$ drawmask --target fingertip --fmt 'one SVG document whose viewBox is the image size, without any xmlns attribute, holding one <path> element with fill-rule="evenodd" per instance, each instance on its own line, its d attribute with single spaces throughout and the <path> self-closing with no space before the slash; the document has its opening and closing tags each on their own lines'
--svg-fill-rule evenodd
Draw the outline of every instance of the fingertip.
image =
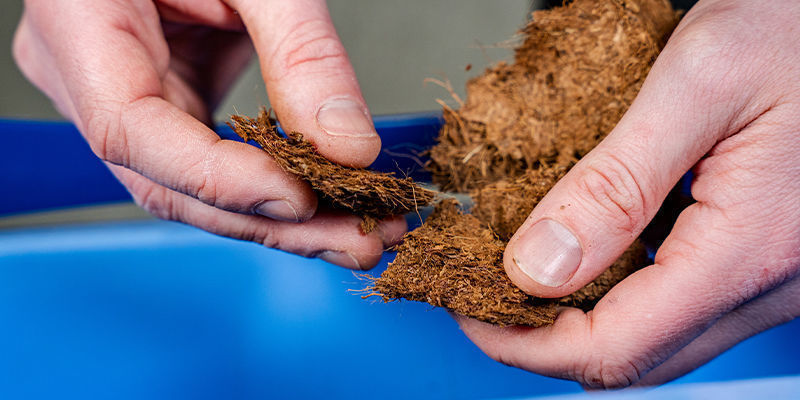
<svg viewBox="0 0 800 400">
<path fill-rule="evenodd" d="M 264 216 L 277 221 L 298 223 L 308 221 L 316 214 L 318 203 L 318 196 L 307 182 L 285 171 L 263 151 L 247 144 L 222 139 L 220 145 L 229 148 L 224 151 L 226 155 L 218 157 L 215 161 L 228 167 L 226 173 L 217 179 L 228 183 L 224 194 L 217 197 L 216 207 Z M 250 209 L 239 210 L 227 203 L 235 203 L 250 204 Z"/>
<path fill-rule="evenodd" d="M 323 156 L 337 164 L 353 168 L 367 168 L 376 160 L 380 152 L 381 146 L 381 140 L 377 135 L 373 138 L 367 139 L 337 138 L 327 138 L 321 139 L 318 137 L 310 139 L 317 149 Z"/>
<path fill-rule="evenodd" d="M 252 36 L 261 63 L 262 73 L 270 102 L 286 132 L 295 131 L 304 135 L 323 156 L 338 164 L 359 168 L 367 167 L 376 159 L 380 151 L 381 144 L 352 66 L 331 19 L 325 1 L 315 0 L 308 2 L 278 2 L 266 12 L 262 6 L 252 7 L 247 5 L 260 3 L 248 1 L 237 5 Z"/>
<path fill-rule="evenodd" d="M 349 167 L 362 168 L 368 167 L 378 157 L 381 147 L 381 140 L 376 130 L 366 105 L 352 96 L 334 96 L 321 102 L 314 113 L 313 120 L 298 114 L 285 112 L 278 115 L 281 122 L 287 129 L 301 133 L 313 144 L 319 153 L 335 163 Z M 291 108 L 303 108 L 301 104 Z"/>
<path fill-rule="evenodd" d="M 296 223 L 300 223 L 308 220 L 313 217 L 315 209 L 314 205 L 306 204 L 299 208 L 295 206 L 289 200 L 276 199 L 278 200 L 266 200 L 255 207 L 254 213 L 279 221 Z"/>
<path fill-rule="evenodd" d="M 377 231 L 385 248 L 391 247 L 400 243 L 408 230 L 407 222 L 403 216 L 395 216 L 382 220 L 378 226 Z"/>
<path fill-rule="evenodd" d="M 286 200 L 290 205 L 292 213 L 295 218 L 292 222 L 303 223 L 313 218 L 317 214 L 319 203 L 319 198 L 316 192 L 307 184 L 303 181 L 301 188 L 295 196 Z"/>
<path fill-rule="evenodd" d="M 362 219 L 356 216 L 338 211 L 324 210 L 306 223 L 295 226 L 302 229 L 304 227 L 316 230 L 315 235 L 321 235 L 318 250 L 311 255 L 340 266 L 351 269 L 360 270 L 368 270 L 380 263 L 384 250 L 384 245 L 378 228 L 368 234 L 364 234 L 361 227 Z"/>
<path fill-rule="evenodd" d="M 359 221 L 355 224 L 351 225 L 356 227 L 357 231 L 355 234 L 365 239 L 350 244 L 348 250 L 342 252 L 347 254 L 347 258 L 340 255 L 336 255 L 336 260 L 342 260 L 343 263 L 327 260 L 335 264 L 349 268 L 365 271 L 371 269 L 380 263 L 385 249 L 399 243 L 407 230 L 407 226 L 404 218 L 395 216 L 382 220 L 374 230 L 365 236 L 361 230 L 361 220 L 354 217 L 352 218 Z"/>
<path fill-rule="evenodd" d="M 272 198 L 261 201 L 253 207 L 252 213 L 266 217 L 276 221 L 295 223 L 302 223 L 311 219 L 316 213 L 318 200 L 312 190 L 311 195 L 303 193 L 294 196 L 288 199 L 278 198 Z"/>
<path fill-rule="evenodd" d="M 359 260 L 349 252 L 345 251 L 329 250 L 324 250 L 315 257 L 341 267 L 356 270 L 364 270 Z"/>
<path fill-rule="evenodd" d="M 369 270 L 375 267 L 381 262 L 385 247 L 379 233 L 378 232 L 374 232 L 367 236 L 367 240 L 358 247 L 358 252 L 357 257 L 360 263 L 361 270 Z M 361 230 L 360 223 L 358 229 Z"/>
</svg>

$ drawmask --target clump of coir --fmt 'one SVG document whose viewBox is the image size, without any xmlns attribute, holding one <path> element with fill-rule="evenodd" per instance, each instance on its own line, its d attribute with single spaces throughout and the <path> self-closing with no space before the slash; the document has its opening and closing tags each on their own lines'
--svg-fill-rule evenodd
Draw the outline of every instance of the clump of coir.
<svg viewBox="0 0 800 400">
<path fill-rule="evenodd" d="M 245 141 L 253 140 L 286 171 L 308 182 L 319 195 L 321 200 L 328 203 L 334 208 L 341 209 L 362 217 L 361 231 L 368 233 L 376 227 L 378 220 L 391 216 L 407 214 L 431 203 L 435 196 L 434 192 L 420 187 L 410 177 L 398 178 L 390 173 L 384 173 L 366 169 L 349 168 L 333 163 L 318 153 L 312 143 L 304 139 L 301 133 L 293 132 L 284 137 L 279 133 L 273 120 L 266 109 L 262 109 L 256 119 L 237 115 L 231 117 L 230 127 Z"/>
<path fill-rule="evenodd" d="M 559 299 L 543 299 L 530 296 L 514 285 L 505 273 L 502 260 L 506 244 L 475 216 L 461 212 L 455 200 L 449 199 L 441 202 L 421 227 L 408 234 L 397 248 L 397 257 L 380 277 L 374 280 L 371 295 L 377 295 L 388 301 L 402 298 L 429 303 L 482 321 L 499 325 L 517 325 L 540 326 L 552 324 L 557 316 L 557 306 L 564 305 L 588 310 L 614 285 L 643 265 L 647 258 L 644 248 L 638 241 L 625 252 L 622 257 L 592 283 L 570 295 Z"/>
<path fill-rule="evenodd" d="M 486 224 L 504 241 L 508 241 L 515 232 L 522 224 L 533 209 L 560 178 L 564 176 L 568 170 L 568 166 L 543 164 L 535 169 L 529 169 L 522 175 L 518 177 L 501 179 L 472 191 L 472 197 L 475 203 L 471 211 L 477 219 Z"/>
<path fill-rule="evenodd" d="M 575 0 L 562 7 L 534 13 L 532 21 L 523 30 L 525 39 L 516 50 L 514 64 L 500 63 L 467 83 L 467 101 L 457 110 L 444 107 L 444 124 L 428 165 L 434 179 L 443 189 L 471 194 L 476 203 L 471 214 L 462 213 L 453 201 L 442 202 L 420 228 L 408 234 L 398 249 L 397 258 L 373 284 L 373 293 L 388 301 L 404 298 L 428 303 L 493 324 L 542 326 L 555 322 L 558 304 L 588 310 L 617 283 L 648 262 L 644 246 L 637 240 L 610 268 L 585 287 L 562 299 L 538 299 L 527 295 L 514 285 L 505 274 L 502 257 L 507 241 L 522 224 L 536 205 L 574 163 L 595 147 L 616 124 L 635 98 L 651 66 L 680 17 L 666 0 Z"/>
<path fill-rule="evenodd" d="M 517 177 L 542 164 L 567 165 L 585 155 L 613 128 L 633 101 L 660 50 L 680 18 L 667 0 L 575 0 L 562 7 L 534 12 L 532 20 L 522 31 L 524 40 L 516 50 L 513 64 L 501 62 L 467 83 L 467 99 L 458 110 L 444 109 L 444 125 L 436 146 L 430 151 L 433 179 L 443 190 L 467 192 L 498 180 Z"/>
</svg>

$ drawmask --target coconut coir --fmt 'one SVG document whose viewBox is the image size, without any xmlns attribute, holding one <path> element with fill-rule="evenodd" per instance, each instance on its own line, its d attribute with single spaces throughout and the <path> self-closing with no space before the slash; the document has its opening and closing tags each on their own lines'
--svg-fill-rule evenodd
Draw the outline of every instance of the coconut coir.
<svg viewBox="0 0 800 400">
<path fill-rule="evenodd" d="M 420 187 L 409 178 L 397 178 L 393 174 L 346 167 L 333 163 L 317 152 L 313 145 L 297 132 L 290 133 L 285 137 L 279 133 L 267 110 L 262 108 L 256 119 L 238 115 L 233 116 L 229 126 L 245 141 L 253 140 L 286 171 L 308 182 L 317 193 L 322 201 L 329 203 L 332 207 L 348 211 L 362 218 L 361 228 L 364 233 L 368 233 L 374 229 L 378 220 L 391 216 L 407 214 L 429 204 L 434 198 L 434 192 Z"/>
<path fill-rule="evenodd" d="M 517 177 L 542 163 L 566 165 L 572 163 L 587 153 L 614 127 L 636 96 L 653 62 L 679 18 L 667 0 L 576 0 L 564 6 L 534 13 L 531 22 L 522 30 L 523 42 L 515 49 L 514 63 L 501 62 L 467 83 L 467 99 L 458 110 L 444 109 L 444 123 L 436 146 L 430 151 L 433 178 L 444 190 L 466 192 L 501 179 Z"/>
<path fill-rule="evenodd" d="M 476 203 L 471 214 L 462 213 L 453 201 L 443 201 L 420 228 L 408 234 L 397 248 L 397 257 L 380 277 L 373 281 L 372 293 L 388 301 L 404 298 L 424 302 L 493 324 L 543 326 L 554 322 L 559 304 L 589 310 L 614 285 L 647 262 L 644 246 L 637 240 L 612 266 L 587 286 L 562 299 L 538 299 L 524 293 L 512 283 L 504 272 L 502 256 L 507 242 L 535 206 L 575 162 L 597 145 L 616 124 L 633 101 L 660 50 L 681 16 L 664 0 L 575 0 L 562 7 L 535 12 L 531 21 L 523 30 L 524 41 L 516 50 L 513 64 L 500 63 L 467 83 L 467 101 L 457 110 L 444 107 L 444 124 L 428 165 L 434 179 L 443 189 L 471 194 Z"/>
<path fill-rule="evenodd" d="M 519 325 L 540 326 L 552 324 L 556 318 L 558 305 L 572 306 L 588 310 L 614 285 L 643 265 L 647 258 L 644 247 L 637 241 L 607 270 L 589 285 L 568 296 L 558 299 L 541 299 L 530 296 L 515 286 L 505 273 L 502 259 L 506 243 L 498 238 L 485 224 L 473 215 L 461 212 L 455 200 L 450 199 L 440 202 L 421 227 L 408 234 L 397 248 L 397 257 L 380 277 L 373 281 L 372 294 L 387 300 L 403 298 L 427 303 L 487 322 L 499 325 Z"/>
<path fill-rule="evenodd" d="M 472 214 L 489 227 L 504 241 L 508 241 L 515 232 L 519 228 L 536 205 L 555 184 L 569 170 L 568 166 L 555 166 L 541 165 L 537 168 L 527 170 L 521 177 L 501 179 L 472 191 L 472 196 L 476 204 L 472 210 Z"/>
</svg>

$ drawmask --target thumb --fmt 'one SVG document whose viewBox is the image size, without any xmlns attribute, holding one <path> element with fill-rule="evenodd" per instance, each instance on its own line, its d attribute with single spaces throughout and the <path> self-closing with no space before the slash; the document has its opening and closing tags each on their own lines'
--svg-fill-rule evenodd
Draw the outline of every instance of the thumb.
<svg viewBox="0 0 800 400">
<path fill-rule="evenodd" d="M 730 110 L 746 110 L 750 93 L 739 85 L 736 91 L 714 77 L 727 75 L 711 62 L 694 71 L 686 65 L 700 65 L 696 60 L 689 63 L 684 49 L 671 50 L 669 43 L 655 64 L 634 103 L 612 132 L 564 176 L 542 200 L 508 243 L 504 257 L 505 270 L 515 284 L 528 293 L 540 297 L 560 297 L 573 292 L 589 283 L 614 262 L 643 230 L 656 213 L 669 191 L 686 171 L 690 168 L 720 140 L 739 130 L 755 117 L 748 119 L 747 113 L 734 114 Z"/>
<path fill-rule="evenodd" d="M 335 162 L 349 166 L 362 167 L 369 165 L 378 155 L 381 143 L 362 95 L 352 66 L 329 15 L 325 0 L 269 0 L 265 1 L 243 0 L 227 0 L 240 14 L 253 40 L 259 59 L 270 102 L 283 126 L 288 131 L 294 130 L 303 133 L 323 155 Z"/>
</svg>

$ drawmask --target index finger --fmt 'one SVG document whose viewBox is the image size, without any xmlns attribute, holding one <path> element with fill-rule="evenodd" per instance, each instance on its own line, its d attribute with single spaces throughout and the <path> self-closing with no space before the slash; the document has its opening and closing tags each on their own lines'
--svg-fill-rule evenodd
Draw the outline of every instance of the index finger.
<svg viewBox="0 0 800 400">
<path fill-rule="evenodd" d="M 352 66 L 334 27 L 324 0 L 269 0 L 265 1 L 245 0 L 227 0 L 238 11 L 253 40 L 259 59 L 270 102 L 285 129 L 301 132 L 316 146 L 320 153 L 335 162 L 349 166 L 366 167 L 378 156 L 381 143 L 362 95 Z"/>
</svg>

